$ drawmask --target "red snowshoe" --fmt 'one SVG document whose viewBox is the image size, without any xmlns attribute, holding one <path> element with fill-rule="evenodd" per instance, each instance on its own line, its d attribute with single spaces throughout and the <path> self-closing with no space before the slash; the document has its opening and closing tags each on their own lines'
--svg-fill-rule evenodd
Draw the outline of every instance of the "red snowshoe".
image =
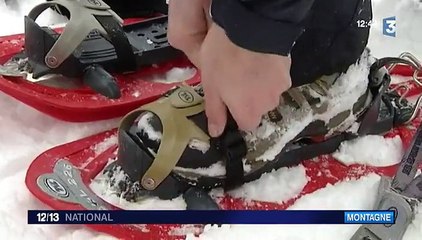
<svg viewBox="0 0 422 240">
<path fill-rule="evenodd" d="M 176 81 L 185 81 L 189 84 L 199 83 L 199 76 L 194 67 L 181 52 L 171 47 L 167 40 L 167 16 L 155 13 L 144 19 L 129 19 L 125 22 L 102 0 L 88 1 L 54 0 L 42 3 L 33 8 L 25 18 L 25 34 L 0 37 L 0 90 L 13 97 L 51 116 L 68 121 L 91 121 L 119 117 L 141 105 L 154 100 L 167 91 L 177 85 Z M 63 15 L 68 17 L 69 21 L 63 29 L 53 29 L 39 26 L 35 21 L 40 14 L 48 8 L 53 8 Z M 173 73 L 179 74 L 167 82 L 161 78 Z M 118 10 L 126 16 L 133 17 L 122 10 Z M 155 8 L 145 5 L 146 10 Z M 152 14 L 151 10 L 144 13 Z M 155 1 L 161 5 L 161 1 Z"/>
<path fill-rule="evenodd" d="M 344 74 L 323 78 L 311 84 L 291 89 L 282 95 L 283 103 L 264 117 L 257 132 L 249 133 L 239 131 L 234 121 L 230 119 L 223 135 L 215 139 L 209 137 L 206 126 L 201 85 L 193 87 L 185 85 L 172 89 L 159 99 L 129 113 L 124 117 L 119 128 L 105 132 L 48 150 L 35 159 L 27 172 L 26 183 L 30 191 L 39 199 L 54 209 L 71 210 L 122 209 L 90 187 L 93 182 L 102 181 L 111 193 L 119 199 L 129 202 L 142 202 L 145 198 L 173 199 L 182 195 L 188 209 L 285 209 L 294 203 L 297 198 L 347 178 L 357 178 L 372 172 L 388 176 L 393 176 L 397 166 L 379 168 L 360 165 L 344 166 L 328 154 L 334 152 L 343 141 L 369 134 L 384 134 L 388 137 L 400 136 L 407 148 L 422 119 L 418 112 L 418 106 L 414 106 L 390 87 L 390 76 L 385 67 L 395 63 L 412 64 L 402 58 L 389 58 L 374 60 L 365 52 L 361 59 Z M 309 180 L 298 197 L 282 203 L 255 201 L 249 202 L 227 195 L 216 199 L 209 196 L 208 191 L 219 187 L 229 190 L 235 189 L 247 182 L 252 181 L 273 170 L 303 163 Z M 184 239 L 184 231 L 174 231 L 184 226 L 178 225 L 88 225 L 94 229 L 124 239 L 158 238 L 173 239 Z M 201 232 L 201 226 L 194 226 L 192 231 Z M 332 175 L 317 174 L 328 170 Z"/>
</svg>

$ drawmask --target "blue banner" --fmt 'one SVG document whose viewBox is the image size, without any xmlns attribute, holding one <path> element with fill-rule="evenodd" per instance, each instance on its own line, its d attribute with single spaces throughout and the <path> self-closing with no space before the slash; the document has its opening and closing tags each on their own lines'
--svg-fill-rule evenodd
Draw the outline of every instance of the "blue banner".
<svg viewBox="0 0 422 240">
<path fill-rule="evenodd" d="M 178 211 L 174 210 L 166 211 L 154 211 L 150 210 L 140 211 L 126 211 L 122 210 L 106 211 L 64 211 L 42 210 L 28 210 L 28 224 L 355 224 L 362 223 L 385 224 L 394 224 L 395 220 L 394 211 L 325 211 L 315 210 L 311 211 L 299 210 L 270 210 L 266 211 L 244 210 L 198 211 Z"/>
<path fill-rule="evenodd" d="M 394 212 L 392 211 L 379 211 L 375 212 L 369 211 L 371 212 L 363 211 L 355 211 L 351 212 L 345 212 L 344 219 L 344 223 L 359 224 L 376 224 L 380 222 L 382 222 L 385 224 L 394 224 L 395 222 Z"/>
</svg>

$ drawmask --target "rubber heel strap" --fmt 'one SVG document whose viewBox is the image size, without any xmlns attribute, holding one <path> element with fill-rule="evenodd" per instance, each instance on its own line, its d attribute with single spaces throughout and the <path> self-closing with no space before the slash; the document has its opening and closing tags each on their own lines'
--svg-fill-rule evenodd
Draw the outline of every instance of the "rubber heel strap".
<svg viewBox="0 0 422 240">
<path fill-rule="evenodd" d="M 34 21 L 38 16 L 48 8 L 58 6 L 65 8 L 70 12 L 70 18 L 62 33 L 45 57 L 45 64 L 50 68 L 58 68 L 68 57 L 74 53 L 77 48 L 92 31 L 96 30 L 104 37 L 109 40 L 114 47 L 118 58 L 118 69 L 123 72 L 133 71 L 136 70 L 136 59 L 131 45 L 122 27 L 123 21 L 107 4 L 100 0 L 91 1 L 85 0 L 76 1 L 70 0 L 55 0 L 42 3 L 34 7 L 27 16 Z"/>
</svg>

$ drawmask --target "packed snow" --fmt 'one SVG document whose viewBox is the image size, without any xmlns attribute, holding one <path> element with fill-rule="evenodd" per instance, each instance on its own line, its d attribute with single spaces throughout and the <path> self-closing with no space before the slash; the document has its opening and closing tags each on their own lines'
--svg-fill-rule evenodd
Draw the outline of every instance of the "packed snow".
<svg viewBox="0 0 422 240">
<path fill-rule="evenodd" d="M 392 138 L 385 138 L 381 136 L 377 135 L 369 135 L 360 138 L 349 141 L 343 142 L 340 147 L 338 151 L 333 154 L 334 157 L 346 165 L 359 164 L 363 164 L 371 166 L 381 167 L 386 166 L 390 166 L 399 163 L 403 154 L 403 145 L 400 137 L 396 136 Z"/>
<path fill-rule="evenodd" d="M 290 199 L 298 196 L 308 181 L 304 166 L 302 165 L 290 168 L 282 168 L 265 174 L 258 180 L 245 184 L 237 189 L 229 192 L 228 194 L 234 197 L 245 199 L 247 201 L 254 200 L 281 203 L 285 202 Z"/>
<path fill-rule="evenodd" d="M 47 149 L 96 133 L 116 127 L 119 119 L 87 123 L 68 123 L 51 118 L 27 106 L 0 92 L 0 108 L 3 113 L 0 117 L 0 152 L 3 159 L 0 164 L 0 215 L 0 231 L 4 239 L 57 239 L 61 240 L 82 239 L 100 240 L 114 238 L 88 230 L 85 226 L 53 225 L 27 225 L 27 209 L 50 209 L 34 198 L 26 188 L 24 181 L 26 171 L 32 159 Z M 382 18 L 393 16 L 404 19 L 412 19 L 411 23 L 422 22 L 421 5 L 420 0 L 373 0 L 375 18 L 369 46 L 373 49 L 374 56 L 395 56 L 404 51 L 409 51 L 422 58 L 421 32 L 417 24 L 407 26 L 398 21 L 397 29 L 398 33 L 397 38 L 386 37 L 382 35 Z M 199 236 L 200 239 L 244 239 L 311 240 L 349 239 L 359 225 L 296 225 L 224 225 L 219 228 L 215 226 L 207 226 L 204 233 Z M 300 198 L 290 209 L 370 209 L 375 201 L 376 191 L 380 177 L 374 173 L 356 180 L 350 180 L 331 185 Z M 230 194 L 250 200 L 260 200 L 278 202 L 297 196 L 308 180 L 302 165 L 291 168 L 284 168 L 265 175 L 261 179 L 248 184 Z M 391 139 L 384 140 L 378 137 L 368 136 L 369 137 L 343 144 L 336 157 L 346 164 L 363 163 L 379 166 L 391 165 L 399 161 L 402 151 L 399 140 Z M 19 33 L 23 32 L 23 16 L 37 3 L 43 2 L 43 0 L 16 0 L 20 7 L 12 11 L 5 6 L 4 1 L 0 0 L 0 35 Z M 91 185 L 93 190 L 108 201 L 125 206 L 126 209 L 185 209 L 184 201 L 179 198 L 169 201 L 163 201 L 156 199 L 147 199 L 140 204 L 128 203 L 109 192 L 107 186 L 100 185 L 106 182 L 97 181 Z M 404 236 L 404 240 L 422 239 L 422 205 L 417 215 Z M 194 70 L 175 69 L 163 76 L 159 76 L 156 80 L 175 81 L 194 75 Z M 64 19 L 48 11 L 38 19 L 41 24 L 62 23 Z M 112 138 L 95 147 L 97 153 L 115 143 L 116 137 Z M 385 149 L 385 157 L 374 153 L 373 149 Z M 186 229 L 179 229 L 174 231 L 192 232 L 189 225 Z M 263 129 L 262 137 L 268 134 L 267 129 Z M 188 235 L 187 239 L 198 239 L 192 235 Z M 407 30 L 402 30 L 401 26 L 405 26 Z M 407 37 L 400 34 L 406 33 Z"/>
</svg>

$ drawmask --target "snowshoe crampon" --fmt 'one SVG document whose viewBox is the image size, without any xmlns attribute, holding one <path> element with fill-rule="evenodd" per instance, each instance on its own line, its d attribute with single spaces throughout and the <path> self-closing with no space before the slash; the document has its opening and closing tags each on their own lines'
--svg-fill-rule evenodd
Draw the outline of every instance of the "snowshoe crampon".
<svg viewBox="0 0 422 240">
<path fill-rule="evenodd" d="M 199 75 L 194 67 L 181 52 L 170 46 L 167 40 L 167 16 L 156 14 L 149 18 L 128 19 L 125 23 L 107 4 L 100 0 L 90 1 L 55 0 L 42 3 L 34 7 L 25 18 L 25 34 L 0 37 L 0 90 L 25 103 L 45 113 L 66 121 L 93 121 L 121 116 L 145 103 L 153 101 L 181 81 L 185 81 L 189 84 L 199 83 Z M 53 29 L 39 26 L 36 22 L 37 17 L 48 8 L 53 8 L 70 18 L 64 28 Z"/>
<path fill-rule="evenodd" d="M 54 209 L 74 210 L 93 209 L 131 209 L 110 200 L 104 192 L 110 193 L 120 201 L 141 203 L 149 198 L 172 199 L 182 196 L 187 204 L 186 209 L 286 209 L 299 197 L 348 178 L 357 178 L 372 172 L 392 177 L 398 166 L 376 167 L 357 165 L 345 166 L 328 155 L 336 150 L 343 141 L 367 134 L 383 134 L 388 137 L 399 135 L 407 147 L 421 119 L 417 106 L 413 106 L 402 96 L 390 88 L 390 77 L 385 67 L 396 62 L 403 62 L 400 58 L 372 59 L 365 53 L 357 64 L 350 67 L 347 73 L 323 78 L 311 84 L 292 89 L 282 95 L 283 103 L 264 117 L 258 130 L 250 134 L 238 130 L 234 121 L 229 120 L 224 134 L 218 138 L 210 138 L 207 132 L 201 87 L 183 85 L 169 91 L 158 100 L 142 106 L 126 115 L 118 128 L 48 150 L 35 159 L 27 172 L 26 183 L 30 191 L 39 199 Z M 206 193 L 211 189 L 220 188 L 227 190 L 235 189 L 245 183 L 259 178 L 271 170 L 303 163 L 309 180 L 297 198 L 281 203 L 248 201 L 228 195 L 212 197 Z M 93 229 L 126 239 L 153 238 L 182 239 L 186 233 L 186 226 L 176 225 L 88 225 Z M 195 233 L 201 232 L 201 226 L 191 226 L 190 230 Z M 93 184 L 100 185 L 105 188 L 98 191 Z M 330 175 L 319 173 L 329 171 Z M 151 206 L 156 209 L 161 207 Z"/>
</svg>

